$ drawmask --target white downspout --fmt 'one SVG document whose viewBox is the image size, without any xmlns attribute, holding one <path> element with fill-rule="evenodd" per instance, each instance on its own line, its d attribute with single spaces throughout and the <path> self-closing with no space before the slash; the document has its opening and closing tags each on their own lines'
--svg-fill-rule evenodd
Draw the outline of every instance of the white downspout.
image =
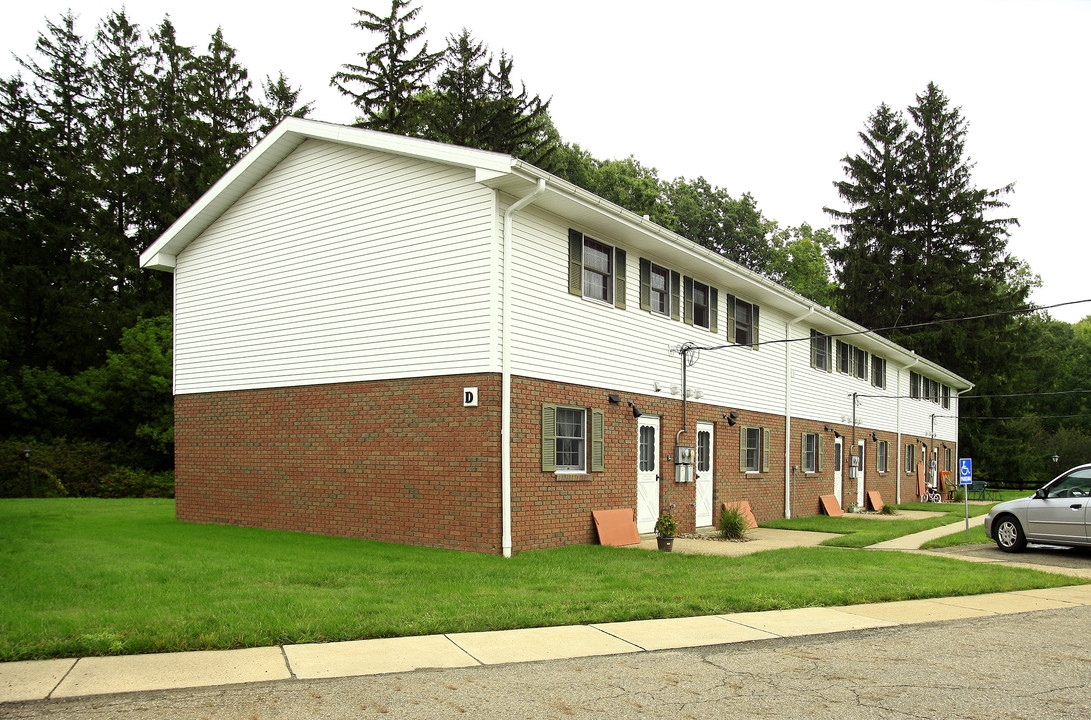
<svg viewBox="0 0 1091 720">
<path fill-rule="evenodd" d="M 910 351 L 914 357 L 913 363 L 899 371 L 899 380 L 897 392 L 897 445 L 896 449 L 898 456 L 898 465 L 899 471 L 897 476 L 896 491 L 896 503 L 900 504 L 902 501 L 902 481 L 904 474 L 912 469 L 903 467 L 904 461 L 904 453 L 902 431 L 902 402 L 903 396 L 900 379 L 903 372 L 907 372 L 921 361 L 914 351 Z M 914 486 L 915 488 L 916 479 L 914 474 Z"/>
<path fill-rule="evenodd" d="M 536 189 L 508 207 L 504 214 L 503 239 L 503 277 L 502 300 L 502 435 L 501 439 L 502 461 L 502 548 L 503 556 L 508 558 L 512 556 L 511 511 L 511 307 L 510 299 L 512 279 L 513 229 L 513 218 L 514 214 L 535 200 L 546 188 L 545 179 L 538 178 Z"/>
<path fill-rule="evenodd" d="M 791 342 L 785 342 L 784 346 L 785 350 L 785 466 L 785 518 L 792 518 L 791 507 L 791 440 L 792 436 L 791 427 L 791 400 L 792 396 L 791 381 L 792 374 L 791 365 Z M 805 314 L 786 322 L 786 330 L 785 335 L 786 339 L 790 339 L 790 331 L 794 325 L 815 313 L 813 304 Z"/>
</svg>

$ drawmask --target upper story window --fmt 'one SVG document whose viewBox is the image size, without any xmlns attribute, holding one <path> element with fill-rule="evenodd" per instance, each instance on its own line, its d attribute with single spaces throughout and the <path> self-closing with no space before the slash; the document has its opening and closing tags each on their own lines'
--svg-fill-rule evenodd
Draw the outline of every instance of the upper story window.
<svg viewBox="0 0 1091 720">
<path fill-rule="evenodd" d="M 625 309 L 626 282 L 625 277 L 626 255 L 625 251 L 588 237 L 576 230 L 569 229 L 569 278 L 568 289 L 571 294 L 615 305 L 619 309 Z"/>
<path fill-rule="evenodd" d="M 862 349 L 853 347 L 853 372 L 854 376 L 860 379 L 866 379 L 868 368 L 868 353 Z"/>
<path fill-rule="evenodd" d="M 838 339 L 836 345 L 837 349 L 838 367 L 838 371 L 845 374 L 851 374 L 852 364 L 852 347 L 848 344 Z"/>
<path fill-rule="evenodd" d="M 613 296 L 613 289 L 614 265 L 612 247 L 586 237 L 584 241 L 583 268 L 583 292 L 584 296 L 612 304 Z"/>
<path fill-rule="evenodd" d="M 815 330 L 811 330 L 811 366 L 820 370 L 828 372 L 832 371 L 832 338 Z"/>
<path fill-rule="evenodd" d="M 728 324 L 727 333 L 727 341 L 742 345 L 751 345 L 754 350 L 758 349 L 759 337 L 759 306 L 754 304 L 743 301 L 730 294 L 727 297 Z"/>
<path fill-rule="evenodd" d="M 709 286 L 695 280 L 692 283 L 692 317 L 693 325 L 707 329 L 710 327 L 710 290 Z"/>
<path fill-rule="evenodd" d="M 926 377 L 910 370 L 910 398 L 923 399 L 942 405 L 945 409 L 950 409 L 951 388 L 944 384 Z"/>
<path fill-rule="evenodd" d="M 670 273 L 667 269 L 654 264 L 650 264 L 650 287 L 649 292 L 650 310 L 655 313 L 669 316 L 671 312 L 671 290 Z"/>
<path fill-rule="evenodd" d="M 872 385 L 882 389 L 886 389 L 886 362 L 884 358 L 872 355 L 871 371 L 872 379 Z"/>
<path fill-rule="evenodd" d="M 942 384 L 942 406 L 945 410 L 950 408 L 951 392 L 951 387 Z"/>
</svg>

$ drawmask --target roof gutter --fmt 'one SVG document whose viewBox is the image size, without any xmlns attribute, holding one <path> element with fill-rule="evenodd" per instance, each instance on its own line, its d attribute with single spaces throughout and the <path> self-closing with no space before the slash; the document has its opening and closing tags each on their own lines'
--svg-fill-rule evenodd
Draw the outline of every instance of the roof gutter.
<svg viewBox="0 0 1091 720">
<path fill-rule="evenodd" d="M 501 444 L 502 460 L 501 464 L 502 538 L 503 557 L 512 557 L 511 508 L 511 306 L 510 300 L 512 280 L 513 238 L 513 219 L 515 214 L 531 203 L 546 190 L 546 179 L 538 178 L 535 189 L 508 207 L 504 214 L 503 233 L 503 277 L 502 300 L 502 389 Z"/>
<path fill-rule="evenodd" d="M 785 462 L 785 488 L 784 492 L 785 502 L 785 518 L 792 518 L 791 465 L 791 440 L 792 436 L 791 427 L 792 412 L 791 408 L 792 392 L 791 381 L 792 375 L 790 357 L 791 359 L 791 343 L 784 343 L 785 353 Z M 815 308 L 811 305 L 806 313 L 786 322 L 785 338 L 791 338 L 790 331 L 793 326 L 814 314 Z"/>
</svg>

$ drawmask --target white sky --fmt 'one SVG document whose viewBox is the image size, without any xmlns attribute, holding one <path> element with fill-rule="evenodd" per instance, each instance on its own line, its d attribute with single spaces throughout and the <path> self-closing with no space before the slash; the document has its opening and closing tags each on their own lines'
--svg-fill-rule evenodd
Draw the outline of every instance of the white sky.
<svg viewBox="0 0 1091 720">
<path fill-rule="evenodd" d="M 447 36 L 467 28 L 497 55 L 502 48 L 515 58 L 515 72 L 532 93 L 552 98 L 551 113 L 564 138 L 605 159 L 632 155 L 666 179 L 703 176 L 735 195 L 751 191 L 765 215 L 785 225 L 830 226 L 822 206 L 843 207 L 831 184 L 842 177 L 841 157 L 861 150 L 857 134 L 879 102 L 903 110 L 933 80 L 969 120 L 968 153 L 976 163 L 975 184 L 986 189 L 1016 182 L 1008 214 L 1020 219 L 1008 247 L 1044 280 L 1033 301 L 1048 304 L 1090 299 L 1091 232 L 1083 213 L 1091 196 L 1091 39 L 1091 0 L 707 1 L 682 2 L 555 0 L 519 4 L 510 0 L 418 0 L 431 49 L 442 50 Z M 327 84 L 331 75 L 375 43 L 369 33 L 353 28 L 353 1 L 311 0 L 274 10 L 272 3 L 132 0 L 125 4 L 132 20 L 150 29 L 169 11 L 183 43 L 203 49 L 219 24 L 256 82 L 281 70 L 316 103 L 315 119 L 349 123 L 356 109 Z M 41 0 L 6 8 L 0 30 L 0 77 L 16 73 L 14 55 L 29 56 L 38 33 L 70 7 L 79 15 L 81 33 L 90 38 L 98 21 L 122 2 Z M 1052 310 L 1053 317 L 1072 322 L 1091 314 L 1091 302 Z M 388 0 L 356 0 L 356 5 L 385 15 Z"/>
</svg>

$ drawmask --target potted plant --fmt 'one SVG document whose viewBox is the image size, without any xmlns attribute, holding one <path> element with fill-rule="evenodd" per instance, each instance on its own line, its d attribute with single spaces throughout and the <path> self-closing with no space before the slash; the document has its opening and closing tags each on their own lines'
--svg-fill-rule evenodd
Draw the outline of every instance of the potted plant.
<svg viewBox="0 0 1091 720">
<path fill-rule="evenodd" d="M 677 523 L 669 511 L 660 516 L 655 525 L 655 530 L 657 537 L 657 543 L 659 550 L 670 552 L 673 547 L 673 541 L 678 529 Z"/>
</svg>

